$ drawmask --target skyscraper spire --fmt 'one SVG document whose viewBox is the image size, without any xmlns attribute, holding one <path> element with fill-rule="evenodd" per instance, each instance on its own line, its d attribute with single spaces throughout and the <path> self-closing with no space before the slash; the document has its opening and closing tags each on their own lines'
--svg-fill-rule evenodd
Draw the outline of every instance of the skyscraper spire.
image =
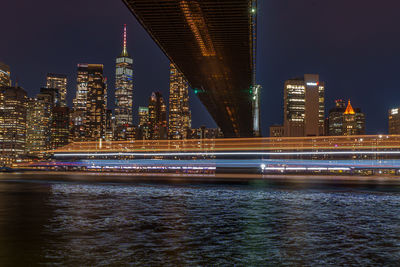
<svg viewBox="0 0 400 267">
<path fill-rule="evenodd" d="M 124 24 L 123 41 L 123 48 L 122 52 L 119 57 L 116 58 L 115 87 L 115 120 L 116 128 L 115 135 L 115 140 L 134 140 L 133 115 L 133 65 L 133 59 L 129 55 L 127 51 L 127 37 L 126 24 Z"/>
<path fill-rule="evenodd" d="M 346 109 L 344 113 L 345 114 L 349 114 L 354 115 L 355 113 L 355 112 L 352 106 L 351 105 L 350 100 L 348 100 L 348 104 Z"/>
<path fill-rule="evenodd" d="M 126 28 L 126 24 L 124 24 L 123 42 L 123 50 L 121 56 L 122 57 L 127 57 L 129 56 L 127 50 L 127 37 Z"/>
</svg>

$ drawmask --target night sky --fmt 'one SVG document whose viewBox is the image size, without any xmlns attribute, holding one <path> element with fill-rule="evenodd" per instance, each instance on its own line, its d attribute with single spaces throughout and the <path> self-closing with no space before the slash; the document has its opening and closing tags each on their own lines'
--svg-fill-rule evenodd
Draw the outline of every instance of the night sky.
<svg viewBox="0 0 400 267">
<path fill-rule="evenodd" d="M 400 0 L 259 0 L 258 22 L 257 82 L 262 85 L 262 128 L 265 136 L 270 125 L 282 123 L 283 111 L 283 84 L 285 80 L 301 76 L 305 73 L 319 73 L 321 80 L 326 81 L 326 109 L 332 108 L 334 99 L 351 99 L 354 107 L 360 107 L 367 117 L 367 133 L 387 133 L 387 113 L 389 108 L 400 106 L 399 64 L 400 60 Z M 128 28 L 128 51 L 134 59 L 134 115 L 139 105 L 148 105 L 148 98 L 152 91 L 161 91 L 168 102 L 169 78 L 169 61 L 136 21 L 121 0 L 89 0 L 49 1 L 16 0 L 2 2 L 0 21 L 1 25 L 0 60 L 10 66 L 13 81 L 18 80 L 19 85 L 25 88 L 30 96 L 34 96 L 45 83 L 45 76 L 47 72 L 66 73 L 69 79 L 68 98 L 71 104 L 75 95 L 76 77 L 76 64 L 81 63 L 97 63 L 105 65 L 105 74 L 108 79 L 109 108 L 113 107 L 115 59 L 122 50 L 122 27 L 125 22 Z M 189 93 L 194 127 L 205 125 L 211 127 L 216 126 L 194 93 Z"/>
</svg>

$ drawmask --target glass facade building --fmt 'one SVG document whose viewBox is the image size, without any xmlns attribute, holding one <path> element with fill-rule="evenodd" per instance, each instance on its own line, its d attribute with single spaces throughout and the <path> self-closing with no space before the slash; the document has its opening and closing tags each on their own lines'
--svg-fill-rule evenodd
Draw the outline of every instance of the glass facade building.
<svg viewBox="0 0 400 267">
<path fill-rule="evenodd" d="M 27 116 L 27 143 L 26 145 L 28 154 L 33 156 L 42 157 L 44 154 L 39 152 L 51 149 L 51 132 L 53 113 L 52 115 L 53 103 L 53 99 L 51 95 L 44 93 L 45 94 L 39 93 L 35 98 L 29 99 L 28 103 Z"/>
<path fill-rule="evenodd" d="M 167 128 L 166 109 L 166 105 L 161 93 L 159 92 L 153 92 L 150 98 L 149 103 L 149 120 L 150 138 L 153 140 L 167 139 Z"/>
<path fill-rule="evenodd" d="M 58 105 L 62 107 L 66 107 L 67 105 L 67 79 L 66 75 L 62 74 L 58 74 L 50 73 L 46 75 L 46 87 L 49 88 L 53 88 L 58 89 L 59 95 L 59 101 Z"/>
<path fill-rule="evenodd" d="M 135 138 L 142 140 L 149 140 L 150 138 L 149 119 L 149 108 L 147 107 L 139 107 L 138 112 L 139 118 L 139 122 L 137 130 L 137 137 Z"/>
<path fill-rule="evenodd" d="M 126 25 L 124 25 L 124 29 L 123 48 L 122 52 L 116 60 L 115 95 L 115 116 L 117 131 L 116 136 L 115 136 L 117 140 L 129 140 L 134 139 L 133 132 L 132 133 L 133 127 L 133 70 L 132 63 L 133 65 L 133 60 L 129 55 L 127 51 L 126 34 Z"/>
<path fill-rule="evenodd" d="M 330 110 L 327 122 L 328 131 L 328 135 L 333 136 L 340 136 L 361 135 L 365 135 L 365 116 L 359 108 L 353 108 L 349 99 L 347 106 L 345 101 L 340 99 L 335 101 L 335 107 Z"/>
<path fill-rule="evenodd" d="M 70 111 L 69 107 L 53 107 L 52 113 L 53 117 L 52 116 L 51 137 L 51 148 L 54 149 L 67 145 L 69 142 L 69 119 Z"/>
<path fill-rule="evenodd" d="M 103 74 L 103 65 L 99 64 L 79 64 L 78 66 L 77 87 L 76 96 L 73 102 L 73 108 L 71 116 L 71 141 L 98 140 L 101 138 L 105 139 L 105 121 L 106 111 L 107 93 L 106 80 Z"/>
<path fill-rule="evenodd" d="M 0 63 L 0 86 L 11 86 L 10 70 L 9 66 L 1 62 Z"/>
<path fill-rule="evenodd" d="M 0 88 L 0 164 L 8 166 L 12 164 L 18 157 L 24 155 L 26 150 L 26 122 L 27 100 L 27 95 L 25 90 L 19 87 L 14 87 L 4 86 Z"/>
<path fill-rule="evenodd" d="M 315 136 L 319 136 L 324 134 L 325 99 L 324 100 L 325 88 L 324 82 L 319 81 L 319 75 L 313 74 L 305 74 L 303 78 L 292 79 L 285 82 L 284 89 L 284 135 L 290 137 Z"/>
<path fill-rule="evenodd" d="M 400 134 L 400 108 L 394 108 L 390 110 L 389 111 L 388 121 L 389 123 L 389 134 L 396 134 L 396 135 Z"/>
<path fill-rule="evenodd" d="M 169 114 L 168 135 L 170 139 L 186 139 L 187 137 L 188 131 L 191 127 L 191 114 L 189 105 L 188 84 L 183 75 L 171 62 L 170 67 L 170 81 L 169 104 Z"/>
</svg>

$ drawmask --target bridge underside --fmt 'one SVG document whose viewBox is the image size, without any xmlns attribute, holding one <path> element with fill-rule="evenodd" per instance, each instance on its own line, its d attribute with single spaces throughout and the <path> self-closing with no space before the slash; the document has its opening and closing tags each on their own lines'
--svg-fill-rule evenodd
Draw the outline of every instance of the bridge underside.
<svg viewBox="0 0 400 267">
<path fill-rule="evenodd" d="M 254 16 L 252 10 L 255 0 L 208 1 L 161 0 L 123 0 L 127 6 L 146 30 L 167 56 L 185 76 L 190 85 L 212 116 L 226 137 L 248 137 L 253 135 L 251 93 L 251 88 L 253 83 L 255 50 L 254 37 Z"/>
</svg>

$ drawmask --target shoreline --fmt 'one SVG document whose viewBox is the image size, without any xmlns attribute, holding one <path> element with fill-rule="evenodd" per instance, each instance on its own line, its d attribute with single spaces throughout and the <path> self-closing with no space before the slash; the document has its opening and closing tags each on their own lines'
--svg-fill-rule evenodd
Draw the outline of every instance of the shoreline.
<svg viewBox="0 0 400 267">
<path fill-rule="evenodd" d="M 373 184 L 400 185 L 400 176 L 371 176 L 329 175 L 273 175 L 251 174 L 185 174 L 163 173 L 129 173 L 79 172 L 34 171 L 26 171 L 28 172 L 0 173 L 0 182 L 14 180 L 29 181 L 33 181 L 37 180 L 41 181 L 62 182 L 82 182 L 105 183 L 122 182 L 120 183 L 139 182 L 158 182 L 181 183 L 189 184 L 192 183 L 253 183 L 257 182 L 296 183 L 302 183 L 306 184 L 310 183 L 333 184 Z"/>
</svg>

